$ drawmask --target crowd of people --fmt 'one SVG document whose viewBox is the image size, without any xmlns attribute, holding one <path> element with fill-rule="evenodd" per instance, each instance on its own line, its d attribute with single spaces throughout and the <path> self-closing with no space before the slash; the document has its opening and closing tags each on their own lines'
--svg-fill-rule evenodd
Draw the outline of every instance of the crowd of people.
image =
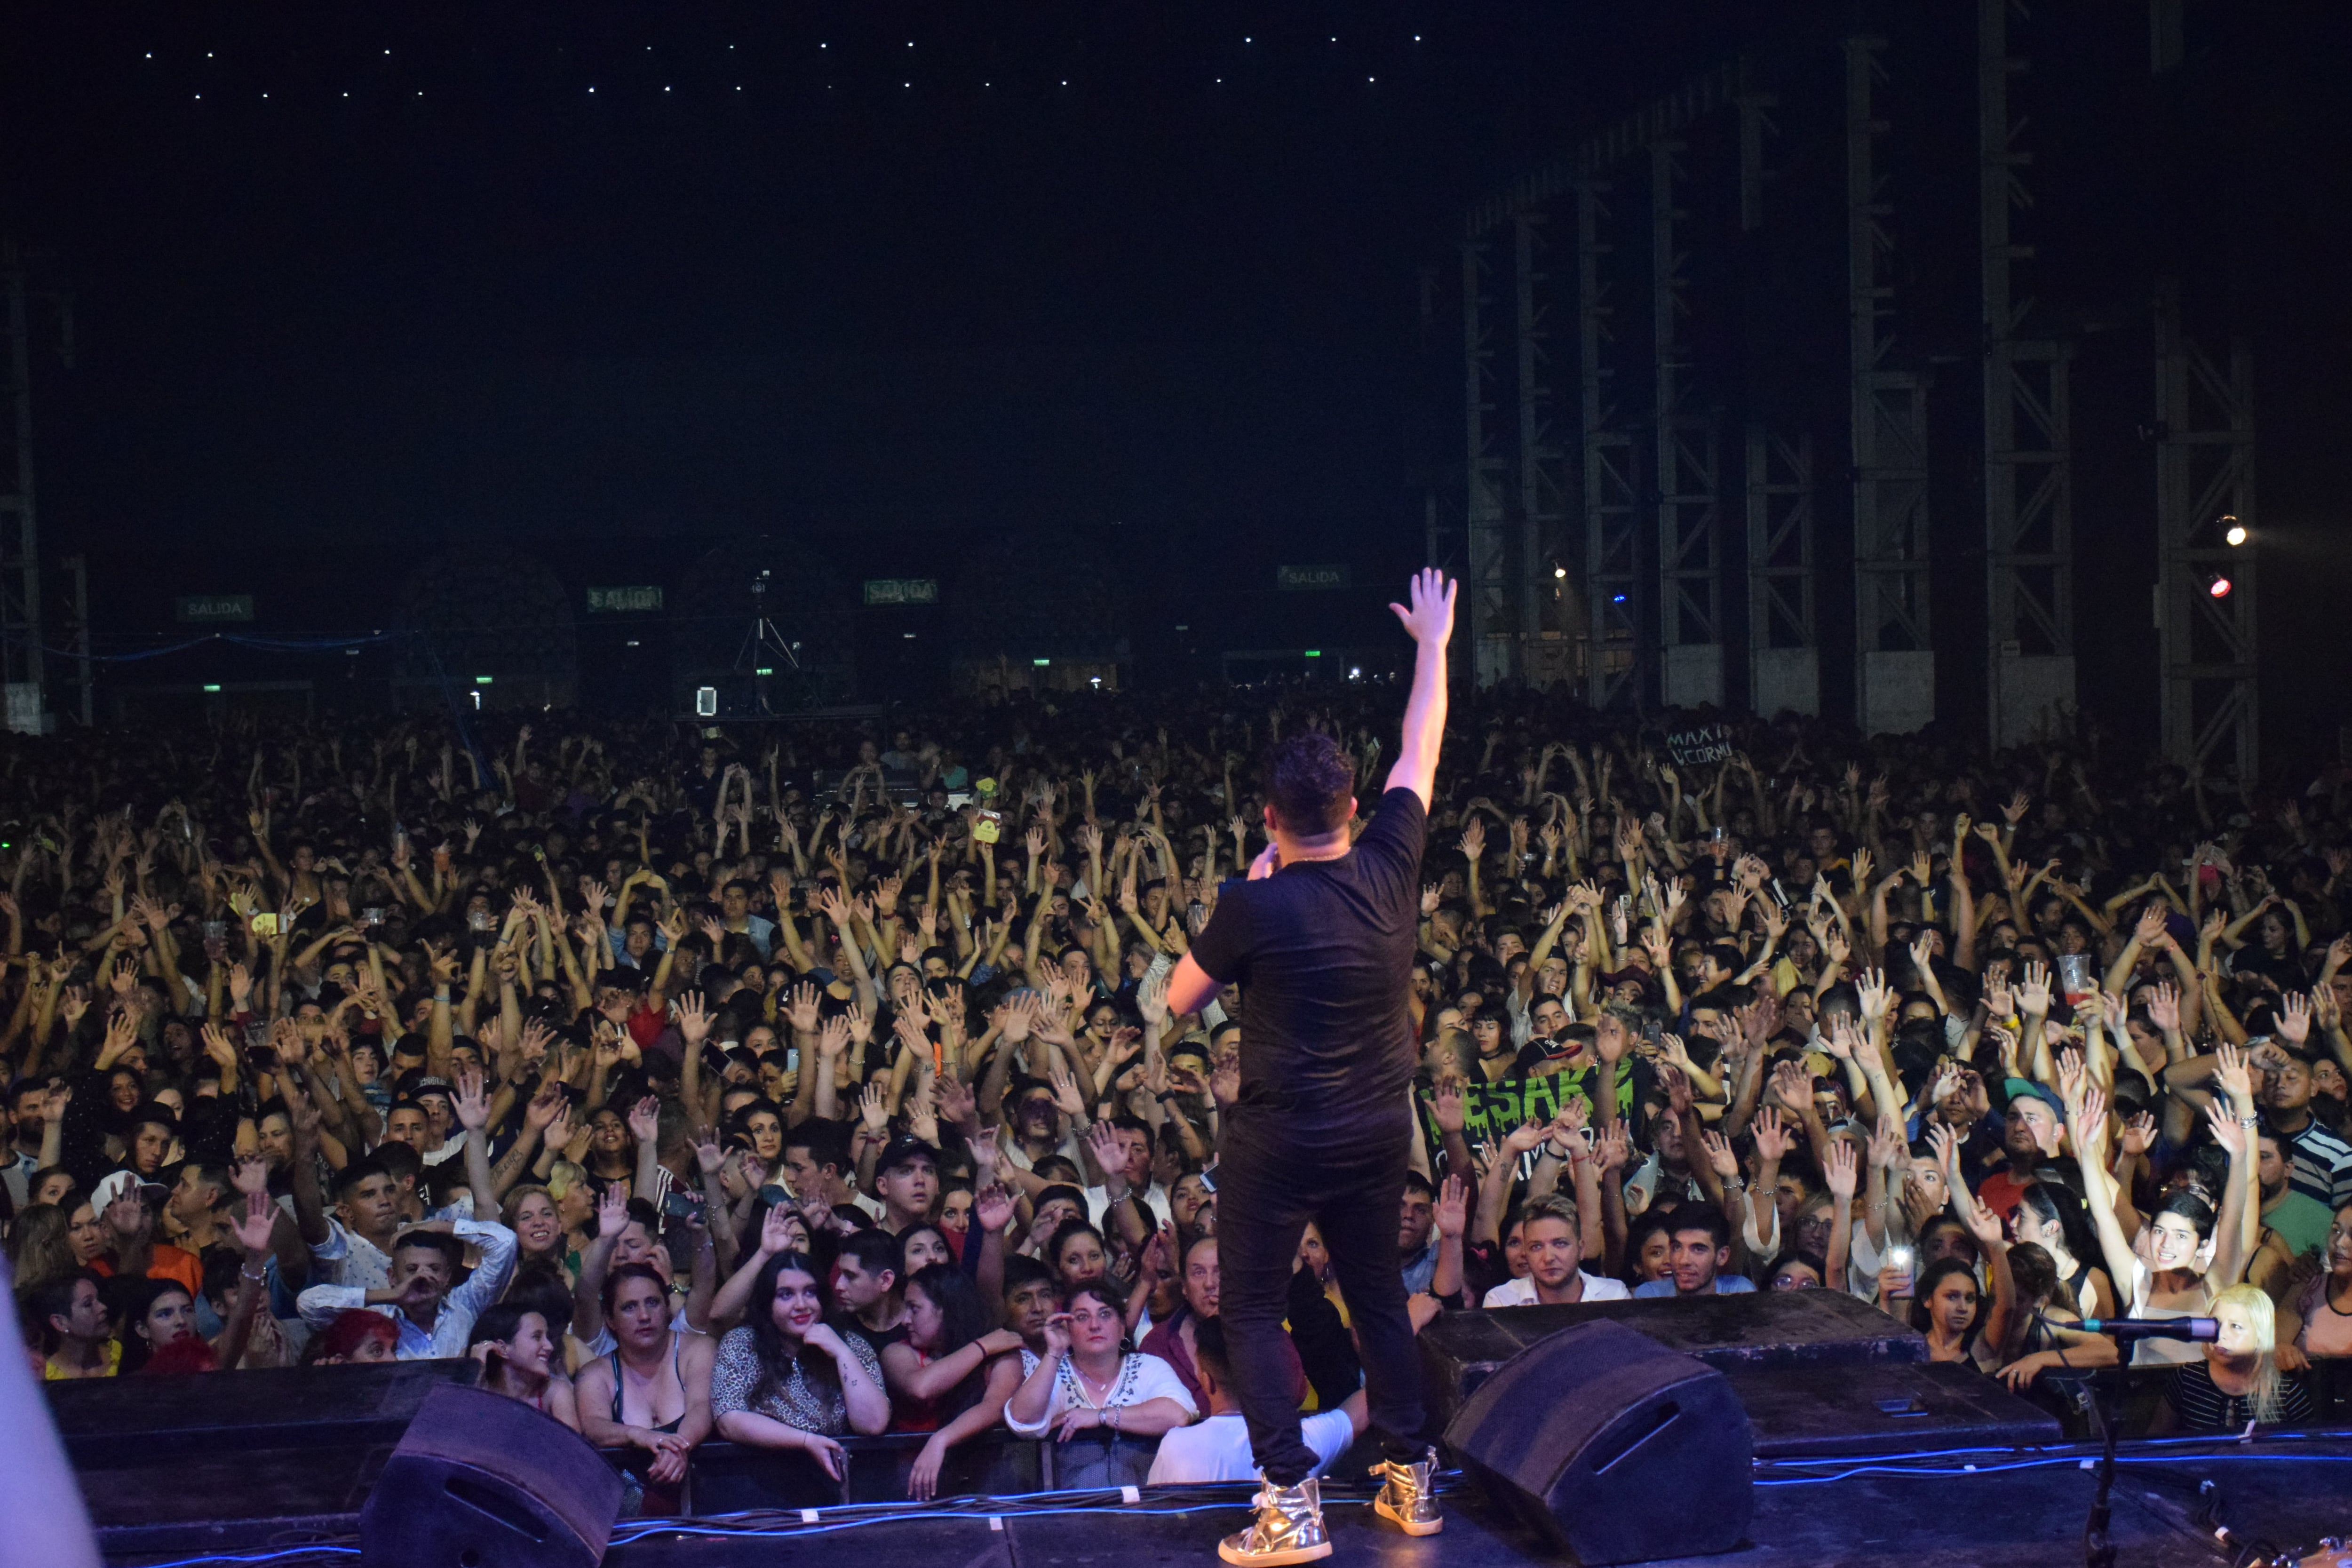
<svg viewBox="0 0 2352 1568">
<path fill-rule="evenodd" d="M 1253 1471 L 1219 1311 L 1219 1121 L 1242 1089 L 1246 984 L 1171 1016 L 1170 974 L 1267 835 L 1254 758 L 1281 736 L 1321 732 L 1368 782 L 1395 726 L 1396 690 L 1377 684 L 1151 700 L 1092 694 L 877 722 L 755 727 L 412 721 L 9 739 L 1 750 L 1 1204 L 25 1352 L 51 1380 L 471 1355 L 484 1382 L 614 1451 L 646 1511 L 665 1511 L 706 1440 L 800 1452 L 835 1476 L 854 1436 L 924 1433 L 909 1489 L 931 1496 L 954 1449 L 993 1429 L 1055 1441 L 1062 1485 L 1247 1479 Z M 2352 1354 L 2350 777 L 2336 772 L 2273 799 L 2069 745 L 1985 758 L 1786 721 L 1727 726 L 1707 757 L 1536 694 L 1460 701 L 1430 812 L 1409 1007 L 1423 1047 L 1396 1251 L 1417 1327 L 1464 1308 L 1806 1289 L 1850 1292 L 1920 1331 L 1930 1353 L 2020 1387 L 2126 1360 L 2164 1366 L 2160 1426 L 2210 1432 L 2309 1419 L 2314 1361 Z M 1311 1226 L 1297 1252 L 1286 1321 L 1306 1441 L 1328 1464 L 1365 1429 L 1365 1398 L 1345 1295 Z M 2118 1343 L 2077 1325 L 2118 1315 L 2218 1318 L 2218 1341 Z"/>
</svg>

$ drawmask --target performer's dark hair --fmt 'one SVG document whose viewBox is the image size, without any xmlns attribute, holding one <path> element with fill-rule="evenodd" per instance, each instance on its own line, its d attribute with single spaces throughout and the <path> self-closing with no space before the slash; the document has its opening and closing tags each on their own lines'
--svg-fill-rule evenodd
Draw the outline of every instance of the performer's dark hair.
<svg viewBox="0 0 2352 1568">
<path fill-rule="evenodd" d="M 1266 752 L 1264 768 L 1265 795 L 1282 827 L 1301 837 L 1318 837 L 1340 829 L 1349 818 L 1349 802 L 1355 794 L 1355 767 L 1352 758 L 1332 737 L 1314 731 L 1286 737 Z"/>
</svg>

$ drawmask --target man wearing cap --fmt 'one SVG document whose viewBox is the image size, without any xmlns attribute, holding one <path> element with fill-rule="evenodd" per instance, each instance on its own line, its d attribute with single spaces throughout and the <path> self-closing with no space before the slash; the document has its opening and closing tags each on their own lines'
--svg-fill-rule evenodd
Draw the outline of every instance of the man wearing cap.
<svg viewBox="0 0 2352 1568">
<path fill-rule="evenodd" d="M 2014 1078 L 2006 1080 L 2008 1100 L 2003 1126 L 2002 1162 L 1979 1185 L 1978 1196 L 1989 1211 L 2006 1221 L 2014 1215 L 2025 1186 L 2035 1181 L 2048 1163 L 2058 1157 L 2063 1131 L 2063 1104 L 2051 1089 L 2040 1084 Z"/>
<path fill-rule="evenodd" d="M 89 1267 L 102 1275 L 170 1279 L 187 1288 L 193 1299 L 200 1294 L 203 1277 L 201 1260 L 192 1252 L 154 1239 L 157 1201 L 163 1195 L 162 1187 L 146 1183 L 132 1170 L 117 1170 L 100 1180 L 91 1194 L 92 1208 L 101 1220 L 109 1245 L 108 1255 L 93 1259 Z"/>
<path fill-rule="evenodd" d="M 884 1205 L 880 1226 L 893 1237 L 913 1226 L 929 1222 L 939 1195 L 938 1152 L 932 1145 L 908 1133 L 894 1137 L 877 1159 L 874 1171 L 874 1191 Z"/>
</svg>

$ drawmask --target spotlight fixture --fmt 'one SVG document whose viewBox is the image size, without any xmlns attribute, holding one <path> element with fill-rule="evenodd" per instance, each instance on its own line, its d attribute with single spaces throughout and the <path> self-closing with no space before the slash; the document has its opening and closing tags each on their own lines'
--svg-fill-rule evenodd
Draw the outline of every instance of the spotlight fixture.
<svg viewBox="0 0 2352 1568">
<path fill-rule="evenodd" d="M 1564 565 L 1555 564 L 1551 574 L 1557 579 L 1564 579 L 1569 574 Z"/>
<path fill-rule="evenodd" d="M 2216 600 L 2226 598 L 2232 591 L 2233 585 L 2230 578 L 2225 575 L 2217 574 L 2210 576 L 2207 590 L 2210 595 Z"/>
<path fill-rule="evenodd" d="M 2226 543 L 2232 547 L 2243 546 L 2249 537 L 2247 530 L 2233 514 L 2226 514 L 2220 520 L 2224 525 L 2224 536 Z"/>
</svg>

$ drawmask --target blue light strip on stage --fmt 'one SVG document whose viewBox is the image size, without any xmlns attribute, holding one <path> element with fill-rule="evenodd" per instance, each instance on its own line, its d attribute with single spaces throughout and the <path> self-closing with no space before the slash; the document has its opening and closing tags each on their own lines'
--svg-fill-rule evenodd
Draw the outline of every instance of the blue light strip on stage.
<svg viewBox="0 0 2352 1568">
<path fill-rule="evenodd" d="M 754 1538 L 777 1538 L 820 1535 L 877 1525 L 966 1518 L 979 1523 L 993 1519 L 1008 1521 L 1066 1515 L 1118 1515 L 1131 1517 L 1170 1517 L 1210 1511 L 1231 1511 L 1249 1506 L 1247 1498 L 1174 1508 L 1151 1508 L 1139 1505 L 1013 1508 L 995 1512 L 924 1509 L 824 1524 L 772 1528 L 728 1527 L 703 1519 L 658 1523 L 648 1521 L 626 1535 L 615 1533 L 613 1545 L 624 1545 L 656 1537 L 673 1535 Z M 1367 1499 L 1326 1499 L 1324 1506 L 1370 1506 Z"/>
<path fill-rule="evenodd" d="M 142 1568 L 203 1568 L 211 1564 L 229 1563 L 247 1564 L 278 1563 L 306 1557 L 317 1557 L 325 1555 L 357 1556 L 361 1554 L 359 1547 L 319 1544 L 275 1550 L 266 1553 L 246 1555 L 214 1554 L 145 1564 Z"/>
<path fill-rule="evenodd" d="M 2031 1468 L 2062 1467 L 2091 1469 L 2099 1462 L 2095 1457 L 2075 1454 L 2000 1464 L 1950 1468 L 1913 1467 L 1897 1464 L 1864 1464 L 1828 1475 L 1800 1477 L 1779 1479 L 1759 1479 L 1755 1485 L 1779 1487 L 1825 1484 L 1864 1475 L 1907 1475 L 1941 1478 L 1989 1475 Z M 2352 1463 L 2352 1454 L 2332 1455 L 2229 1452 L 2194 1455 L 2194 1463 L 2227 1460 L 2285 1463 Z M 2179 1464 L 2181 1457 L 2117 1454 L 2117 1465 Z"/>
</svg>

